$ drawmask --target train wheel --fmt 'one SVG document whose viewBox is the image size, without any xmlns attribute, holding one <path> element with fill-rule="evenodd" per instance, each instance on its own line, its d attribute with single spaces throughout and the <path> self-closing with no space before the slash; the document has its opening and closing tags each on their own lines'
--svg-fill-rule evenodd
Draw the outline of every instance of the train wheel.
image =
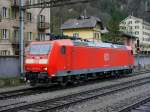
<svg viewBox="0 0 150 112">
<path fill-rule="evenodd" d="M 62 82 L 59 84 L 63 87 L 67 86 L 68 83 L 66 82 Z"/>
<path fill-rule="evenodd" d="M 83 81 L 84 77 L 83 77 L 80 75 L 76 76 L 71 76 L 70 80 L 71 78 L 70 82 L 71 84 L 76 85 L 80 85 Z"/>
<path fill-rule="evenodd" d="M 111 74 L 112 77 L 115 77 L 116 75 L 114 71 L 112 71 Z"/>
<path fill-rule="evenodd" d="M 30 86 L 36 86 L 36 83 L 34 82 L 30 82 Z"/>
<path fill-rule="evenodd" d="M 67 86 L 68 82 L 68 77 L 62 77 L 60 83 L 61 86 L 63 87 Z"/>
</svg>

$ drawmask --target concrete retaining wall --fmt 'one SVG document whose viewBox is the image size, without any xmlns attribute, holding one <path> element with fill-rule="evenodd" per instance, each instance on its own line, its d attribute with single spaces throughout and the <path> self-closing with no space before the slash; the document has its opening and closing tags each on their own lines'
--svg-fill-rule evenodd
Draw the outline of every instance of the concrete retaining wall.
<svg viewBox="0 0 150 112">
<path fill-rule="evenodd" d="M 143 66 L 150 65 L 150 56 L 139 56 L 139 59 L 138 56 L 135 56 L 135 65 L 138 65 L 138 59 L 141 66 Z"/>
<path fill-rule="evenodd" d="M 20 69 L 19 64 L 19 57 L 17 56 L 0 56 L 0 77 L 14 77 L 19 76 L 19 67 Z"/>
</svg>

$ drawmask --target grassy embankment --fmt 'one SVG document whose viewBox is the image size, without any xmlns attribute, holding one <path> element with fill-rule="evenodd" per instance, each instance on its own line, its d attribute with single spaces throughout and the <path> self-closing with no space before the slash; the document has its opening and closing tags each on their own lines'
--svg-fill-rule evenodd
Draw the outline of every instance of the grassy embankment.
<svg viewBox="0 0 150 112">
<path fill-rule="evenodd" d="M 0 88 L 6 87 L 10 87 L 22 85 L 25 83 L 22 81 L 21 81 L 19 77 L 14 77 L 12 78 L 0 78 Z"/>
</svg>

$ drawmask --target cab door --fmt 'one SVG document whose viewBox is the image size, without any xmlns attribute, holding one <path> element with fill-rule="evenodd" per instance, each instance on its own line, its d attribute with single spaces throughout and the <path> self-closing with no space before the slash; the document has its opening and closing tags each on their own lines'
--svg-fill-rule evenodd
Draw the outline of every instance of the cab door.
<svg viewBox="0 0 150 112">
<path fill-rule="evenodd" d="M 66 70 L 69 70 L 67 71 L 71 70 L 72 62 L 71 64 L 72 52 L 72 46 L 67 46 L 66 49 L 66 59 L 65 57 L 66 63 Z"/>
</svg>

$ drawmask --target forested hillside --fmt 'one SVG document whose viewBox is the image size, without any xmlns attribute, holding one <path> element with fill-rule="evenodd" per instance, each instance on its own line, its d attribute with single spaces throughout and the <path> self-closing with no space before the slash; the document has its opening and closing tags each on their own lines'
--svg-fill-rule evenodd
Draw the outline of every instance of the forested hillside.
<svg viewBox="0 0 150 112">
<path fill-rule="evenodd" d="M 145 10 L 147 9 L 145 4 L 147 3 L 149 7 L 150 5 L 150 0 L 93 0 L 93 2 L 86 4 L 80 4 L 69 6 L 65 6 L 57 8 L 53 8 L 52 11 L 52 32 L 57 34 L 61 33 L 59 29 L 61 24 L 62 23 L 68 19 L 71 18 L 76 18 L 84 14 L 84 10 L 86 9 L 87 15 L 90 16 L 96 16 L 102 19 L 103 22 L 105 26 L 107 26 L 110 31 L 111 31 L 112 35 L 117 33 L 118 29 L 118 25 L 120 21 L 128 16 L 128 15 L 133 14 L 134 16 L 142 18 L 150 22 L 150 12 L 146 12 Z"/>
</svg>

